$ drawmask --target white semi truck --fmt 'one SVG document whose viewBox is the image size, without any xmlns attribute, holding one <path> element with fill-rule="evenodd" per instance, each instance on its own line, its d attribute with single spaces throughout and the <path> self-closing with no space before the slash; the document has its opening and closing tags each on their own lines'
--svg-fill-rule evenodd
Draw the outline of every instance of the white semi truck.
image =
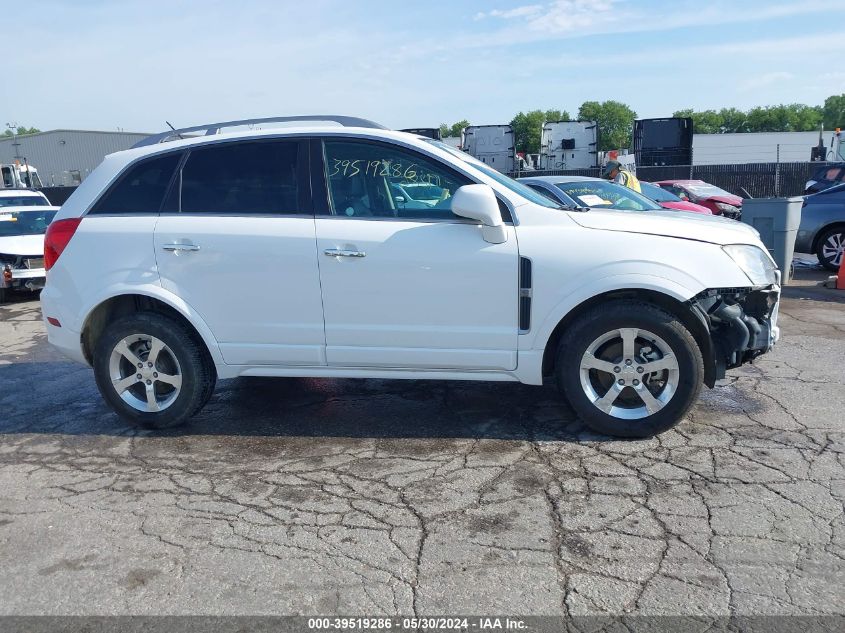
<svg viewBox="0 0 845 633">
<path fill-rule="evenodd" d="M 500 172 L 506 174 L 516 172 L 517 158 L 515 151 L 514 133 L 511 125 L 481 125 L 479 126 L 469 126 L 463 130 L 462 150 Z"/>
<path fill-rule="evenodd" d="M 580 169 L 599 167 L 598 140 L 598 127 L 596 122 L 583 120 L 573 121 L 565 121 L 550 121 L 543 124 L 541 135 L 541 147 L 539 168 L 545 170 Z"/>
<path fill-rule="evenodd" d="M 0 164 L 0 189 L 30 189 L 43 187 L 36 168 L 25 163 L 22 165 L 17 159 L 13 164 Z"/>
</svg>

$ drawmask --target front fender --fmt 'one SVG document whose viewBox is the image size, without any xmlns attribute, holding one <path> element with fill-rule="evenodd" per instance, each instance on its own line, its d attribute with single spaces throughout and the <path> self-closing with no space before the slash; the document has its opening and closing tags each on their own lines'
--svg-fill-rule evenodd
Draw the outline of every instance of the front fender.
<svg viewBox="0 0 845 633">
<path fill-rule="evenodd" d="M 667 296 L 683 303 L 706 288 L 698 284 L 682 284 L 675 280 L 654 274 L 620 273 L 585 282 L 565 294 L 564 298 L 552 307 L 547 313 L 537 329 L 531 349 L 541 350 L 545 348 L 556 326 L 573 310 L 583 303 L 594 297 L 614 291 L 635 289 L 653 291 Z"/>
</svg>

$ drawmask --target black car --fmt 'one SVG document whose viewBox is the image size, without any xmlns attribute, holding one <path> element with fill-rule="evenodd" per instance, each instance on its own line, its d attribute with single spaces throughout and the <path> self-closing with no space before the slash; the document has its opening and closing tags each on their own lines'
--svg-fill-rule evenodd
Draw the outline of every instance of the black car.
<svg viewBox="0 0 845 633">
<path fill-rule="evenodd" d="M 828 164 L 818 169 L 810 180 L 805 184 L 805 194 L 812 194 L 840 184 L 845 183 L 845 163 L 836 163 L 832 164 Z"/>
<path fill-rule="evenodd" d="M 845 246 L 845 184 L 840 184 L 815 194 L 807 196 L 803 204 L 801 219 L 794 250 L 803 253 L 813 253 L 817 255 L 821 264 L 830 270 L 837 271 L 841 265 Z"/>
</svg>

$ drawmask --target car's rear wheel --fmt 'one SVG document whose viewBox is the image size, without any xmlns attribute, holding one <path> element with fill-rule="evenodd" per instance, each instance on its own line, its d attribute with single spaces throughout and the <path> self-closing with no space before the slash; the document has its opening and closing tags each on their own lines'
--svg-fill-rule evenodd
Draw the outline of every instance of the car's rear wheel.
<svg viewBox="0 0 845 633">
<path fill-rule="evenodd" d="M 118 319 L 107 326 L 96 343 L 93 362 L 95 377 L 99 390 L 105 399 L 120 416 L 134 423 L 151 428 L 165 428 L 181 424 L 200 410 L 210 397 L 216 381 L 214 366 L 203 346 L 184 325 L 173 319 L 157 313 L 139 313 Z"/>
<path fill-rule="evenodd" d="M 838 271 L 842 262 L 843 254 L 845 251 L 845 227 L 832 227 L 821 234 L 818 240 L 818 244 L 816 253 L 822 265 L 832 271 Z"/>
<path fill-rule="evenodd" d="M 675 316 L 651 304 L 628 300 L 617 300 L 600 306 L 581 316 L 568 329 L 561 342 L 556 366 L 558 383 L 574 410 L 589 427 L 604 434 L 625 437 L 648 437 L 671 428 L 680 421 L 698 397 L 704 374 L 702 355 L 693 336 Z"/>
</svg>

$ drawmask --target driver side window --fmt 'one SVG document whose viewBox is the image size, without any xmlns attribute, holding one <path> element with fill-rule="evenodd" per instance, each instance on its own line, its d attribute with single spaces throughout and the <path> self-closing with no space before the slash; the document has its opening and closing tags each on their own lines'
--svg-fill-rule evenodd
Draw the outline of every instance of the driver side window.
<svg viewBox="0 0 845 633">
<path fill-rule="evenodd" d="M 323 145 L 331 214 L 339 216 L 373 218 L 451 220 L 458 219 L 451 211 L 451 198 L 459 187 L 471 183 L 469 179 L 422 155 L 390 145 L 351 140 L 326 140 Z"/>
</svg>

